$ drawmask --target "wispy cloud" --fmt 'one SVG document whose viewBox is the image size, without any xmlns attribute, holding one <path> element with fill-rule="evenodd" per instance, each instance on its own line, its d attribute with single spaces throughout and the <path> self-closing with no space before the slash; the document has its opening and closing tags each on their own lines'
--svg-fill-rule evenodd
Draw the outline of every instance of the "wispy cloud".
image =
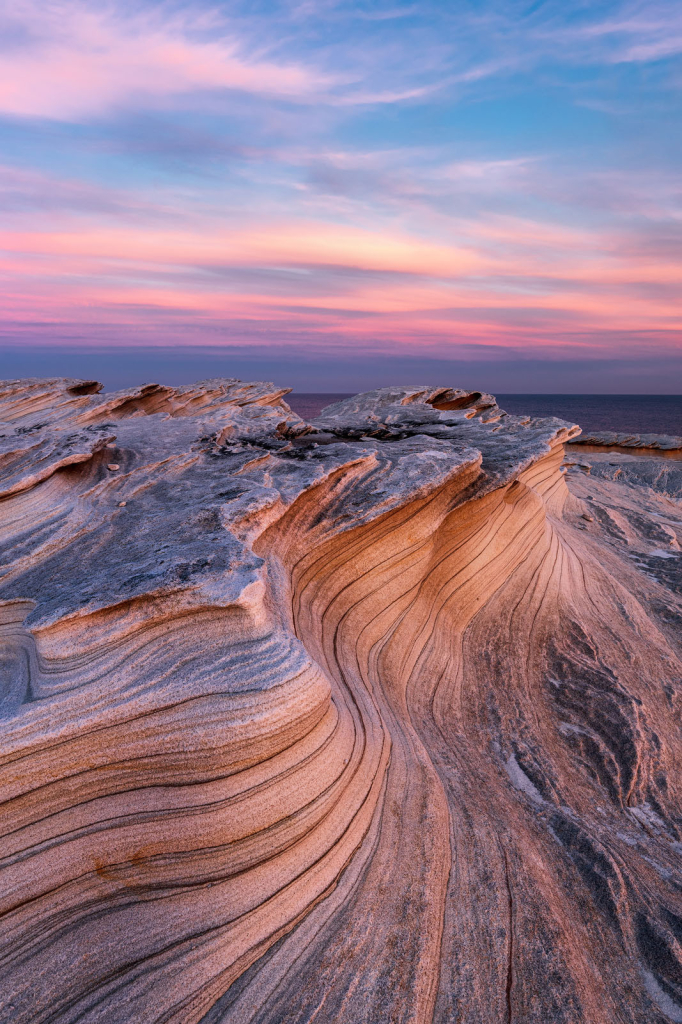
<svg viewBox="0 0 682 1024">
<path fill-rule="evenodd" d="M 385 105 L 422 99 L 454 85 L 475 81 L 498 72 L 508 60 L 475 61 L 466 67 L 453 66 L 447 45 L 426 47 L 405 66 L 406 46 L 400 37 L 363 42 L 361 37 L 349 51 L 340 42 L 311 42 L 305 47 L 287 46 L 303 10 L 278 11 L 282 39 L 272 39 L 273 17 L 247 18 L 236 11 L 230 18 L 217 7 L 142 5 L 132 9 L 124 5 L 99 7 L 85 0 L 65 0 L 61 4 L 31 0 L 19 7 L 0 2 L 0 113 L 16 116 L 80 120 L 127 109 L 152 109 L 182 97 L 241 93 L 284 102 L 348 107 Z M 388 9 L 359 12 L 366 22 L 384 24 L 415 14 L 416 8 Z M 320 16 L 319 5 L 310 5 L 309 14 Z"/>
<path fill-rule="evenodd" d="M 612 63 L 645 62 L 655 61 L 682 54 L 682 10 L 676 0 L 654 0 L 646 3 L 641 2 L 620 4 L 606 13 L 598 5 L 578 24 L 554 25 L 546 29 L 540 25 L 534 36 L 541 42 L 550 43 L 562 48 L 566 57 L 583 61 L 600 60 Z"/>
<path fill-rule="evenodd" d="M 141 9 L 127 16 L 84 3 L 67 3 L 62 5 L 26 4 L 21 8 L 21 23 L 32 28 L 17 45 L 5 48 L 0 71 L 0 111 L 19 116 L 78 118 L 136 103 L 143 103 L 196 91 L 229 90 L 308 101 L 332 83 L 332 77 L 302 64 L 272 61 L 245 52 L 238 39 L 230 36 L 222 24 L 217 39 L 206 37 L 208 25 L 186 12 L 169 18 L 162 9 Z M 14 26 L 19 22 L 15 11 Z"/>
<path fill-rule="evenodd" d="M 152 343 L 180 345 L 201 336 L 203 344 L 291 345 L 312 353 L 340 344 L 355 352 L 450 352 L 454 346 L 521 352 L 559 350 L 615 356 L 624 346 L 661 354 L 679 349 L 682 320 L 682 194 L 677 167 L 682 156 L 669 119 L 680 84 L 671 71 L 682 37 L 681 12 L 665 0 L 526 4 L 521 0 L 484 0 L 474 7 L 427 0 L 420 5 L 352 0 L 269 0 L 263 5 L 237 0 L 216 7 L 211 0 L 95 4 L 93 0 L 30 0 L 19 6 L 0 0 L 0 130 L 3 140 L 0 174 L 0 309 L 6 338 L 87 337 L 110 345 L 117 332 Z"/>
<path fill-rule="evenodd" d="M 481 345 L 497 343 L 511 332 L 527 331 L 526 346 L 547 345 L 552 330 L 567 322 L 595 338 L 604 335 L 602 347 L 612 352 L 622 346 L 614 332 L 660 331 L 659 350 L 674 348 L 680 325 L 681 261 L 658 252 L 654 261 L 641 245 L 606 232 L 508 216 L 490 215 L 456 222 L 458 242 L 435 241 L 383 225 L 371 231 L 328 222 L 296 220 L 269 222 L 233 218 L 230 230 L 203 217 L 174 230 L 158 225 L 104 226 L 77 218 L 55 230 L 5 231 L 0 233 L 0 271 L 7 285 L 3 314 L 8 323 L 94 319 L 103 324 L 127 324 L 139 317 L 164 329 L 167 322 L 232 325 L 258 322 L 268 338 L 295 321 L 304 347 L 329 331 L 344 331 L 351 345 L 392 338 L 392 346 L 420 346 L 420 336 L 445 341 L 455 332 L 465 331 Z"/>
</svg>

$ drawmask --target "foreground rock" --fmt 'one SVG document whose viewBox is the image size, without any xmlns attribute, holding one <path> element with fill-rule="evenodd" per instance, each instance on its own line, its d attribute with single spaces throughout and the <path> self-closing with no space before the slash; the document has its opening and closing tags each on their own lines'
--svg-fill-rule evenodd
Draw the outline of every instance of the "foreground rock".
<svg viewBox="0 0 682 1024">
<path fill-rule="evenodd" d="M 682 1021 L 682 888 L 680 588 L 681 468 L 669 461 L 598 453 L 563 468 L 564 445 L 579 429 L 558 420 L 509 417 L 484 393 L 424 387 L 382 389 L 327 408 L 312 425 L 294 415 L 274 386 L 218 379 L 179 389 L 151 386 L 105 396 L 92 381 L 36 380 L 0 384 L 2 715 L 1 1020 L 18 1024 L 239 1024 L 399 1022 L 610 1022 Z"/>
</svg>

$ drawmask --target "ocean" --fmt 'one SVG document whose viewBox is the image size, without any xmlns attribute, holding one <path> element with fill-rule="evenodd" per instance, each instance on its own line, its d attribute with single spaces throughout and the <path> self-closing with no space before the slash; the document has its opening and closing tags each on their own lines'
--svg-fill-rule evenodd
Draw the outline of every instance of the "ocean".
<svg viewBox="0 0 682 1024">
<path fill-rule="evenodd" d="M 654 433 L 682 435 L 682 395 L 644 395 L 496 394 L 499 407 L 510 413 L 538 416 L 555 416 L 578 424 L 585 430 L 612 430 L 621 432 Z M 292 393 L 285 399 L 296 413 L 309 420 L 317 416 L 323 407 L 351 396 L 347 393 Z"/>
</svg>

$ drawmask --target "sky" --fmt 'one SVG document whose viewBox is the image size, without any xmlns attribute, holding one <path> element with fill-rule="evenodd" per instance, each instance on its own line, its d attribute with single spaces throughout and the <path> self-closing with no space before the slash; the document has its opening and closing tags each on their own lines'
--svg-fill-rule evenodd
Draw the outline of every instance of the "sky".
<svg viewBox="0 0 682 1024">
<path fill-rule="evenodd" d="M 394 383 L 441 383 L 503 392 L 682 393 L 682 7 L 678 0 L 645 2 L 481 0 L 252 0 L 218 3 L 0 0 L 0 376 L 93 375 L 113 387 L 154 380 L 175 384 L 214 375 L 273 380 L 301 391 L 353 391 Z"/>
</svg>

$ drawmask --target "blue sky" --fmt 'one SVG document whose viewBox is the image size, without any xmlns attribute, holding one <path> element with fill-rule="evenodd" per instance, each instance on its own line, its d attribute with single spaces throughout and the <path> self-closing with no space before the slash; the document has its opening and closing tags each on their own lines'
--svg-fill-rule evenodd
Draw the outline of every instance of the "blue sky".
<svg viewBox="0 0 682 1024">
<path fill-rule="evenodd" d="M 243 3 L 0 3 L 0 287 L 2 291 L 0 346 L 9 373 L 82 372 L 113 364 L 122 382 L 171 370 L 191 379 L 193 367 L 280 380 L 303 390 L 353 390 L 412 377 L 515 391 L 681 391 L 682 180 L 681 176 L 682 6 L 678 3 Z"/>
</svg>

